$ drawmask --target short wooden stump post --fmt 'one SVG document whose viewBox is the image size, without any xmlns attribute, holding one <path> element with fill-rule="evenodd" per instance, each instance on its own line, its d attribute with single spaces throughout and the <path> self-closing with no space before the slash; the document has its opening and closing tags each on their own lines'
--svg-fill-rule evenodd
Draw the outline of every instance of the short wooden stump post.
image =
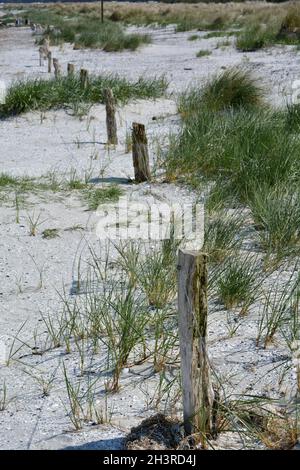
<svg viewBox="0 0 300 470">
<path fill-rule="evenodd" d="M 81 69 L 80 72 L 80 83 L 82 88 L 85 89 L 87 88 L 88 84 L 88 70 L 84 69 Z"/>
<path fill-rule="evenodd" d="M 138 183 L 150 181 L 151 177 L 148 148 L 148 143 L 144 125 L 139 123 L 133 123 L 132 128 L 132 151 L 135 180 Z"/>
<path fill-rule="evenodd" d="M 206 343 L 207 339 L 207 255 L 199 251 L 179 250 L 178 259 L 178 304 L 181 365 L 183 401 L 184 425 L 186 435 L 200 433 L 201 442 L 205 447 L 205 437 L 212 432 L 213 428 L 212 418 L 213 414 L 214 394 L 211 379 L 210 365 L 208 360 Z"/>
<path fill-rule="evenodd" d="M 67 75 L 69 76 L 73 76 L 75 72 L 75 65 L 71 63 L 68 63 L 67 66 Z"/>
<path fill-rule="evenodd" d="M 47 55 L 48 65 L 48 73 L 51 73 L 52 69 L 52 54 L 50 50 Z"/>
<path fill-rule="evenodd" d="M 107 138 L 107 143 L 110 145 L 117 145 L 118 143 L 117 130 L 116 115 L 115 102 L 113 94 L 113 91 L 109 88 L 105 89 L 104 90 L 104 98 L 106 109 L 106 116 Z"/>
<path fill-rule="evenodd" d="M 53 62 L 54 72 L 55 78 L 59 78 L 61 74 L 61 68 L 59 62 L 57 58 L 53 58 Z"/>
</svg>

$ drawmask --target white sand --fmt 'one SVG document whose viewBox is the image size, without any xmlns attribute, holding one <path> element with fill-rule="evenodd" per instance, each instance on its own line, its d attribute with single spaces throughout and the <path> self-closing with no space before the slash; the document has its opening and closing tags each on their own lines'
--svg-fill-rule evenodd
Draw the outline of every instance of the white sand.
<svg viewBox="0 0 300 470">
<path fill-rule="evenodd" d="M 69 46 L 54 48 L 53 55 L 59 58 L 64 71 L 68 62 L 74 62 L 77 69 L 82 66 L 95 73 L 117 73 L 130 79 L 165 74 L 170 83 L 170 97 L 152 102 L 131 103 L 119 110 L 118 122 L 120 143 L 116 150 L 108 153 L 105 147 L 105 118 L 103 106 L 92 106 L 88 116 L 80 120 L 63 111 L 51 111 L 44 113 L 30 113 L 1 122 L 0 151 L 0 171 L 16 175 L 41 176 L 53 171 L 63 179 L 74 170 L 82 178 L 85 174 L 94 179 L 96 185 L 101 185 L 100 174 L 110 182 L 122 183 L 123 191 L 132 191 L 132 186 L 125 182 L 133 176 L 131 155 L 124 153 L 126 131 L 135 120 L 146 124 L 150 143 L 152 165 L 156 155 L 156 139 L 178 130 L 178 118 L 176 114 L 176 93 L 196 81 L 203 82 L 212 74 L 232 65 L 243 64 L 256 72 L 270 92 L 269 99 L 276 105 L 283 101 L 281 91 L 291 94 L 291 83 L 300 73 L 299 59 L 293 47 L 278 47 L 250 54 L 240 54 L 231 46 L 223 49 L 214 47 L 223 38 L 201 39 L 193 42 L 186 40 L 191 33 L 169 33 L 159 34 L 156 30 L 153 43 L 135 52 L 107 53 L 100 51 L 75 51 Z M 58 293 L 65 289 L 68 294 L 76 277 L 76 261 L 82 248 L 87 257 L 87 243 L 97 246 L 94 230 L 96 219 L 94 214 L 86 211 L 86 206 L 76 191 L 67 195 L 48 193 L 29 197 L 26 208 L 20 211 L 20 223 L 16 223 L 16 212 L 11 197 L 0 206 L 0 271 L 1 275 L 0 296 L 0 338 L 9 345 L 22 323 L 26 322 L 19 336 L 32 342 L 34 328 L 42 328 L 41 315 L 53 315 L 60 305 Z M 140 379 L 151 371 L 148 365 L 137 367 L 123 374 L 121 392 L 109 398 L 109 407 L 113 408 L 112 426 L 86 426 L 82 432 L 65 434 L 72 428 L 61 401 L 67 402 L 61 366 L 63 360 L 72 379 L 78 378 L 78 358 L 75 353 L 65 356 L 63 349 L 57 349 L 40 356 L 24 356 L 26 347 L 13 358 L 20 358 L 9 367 L 0 364 L 0 388 L 5 379 L 9 396 L 14 399 L 0 415 L 0 449 L 64 448 L 68 447 L 116 449 L 122 447 L 122 437 L 131 425 L 153 412 L 147 409 L 147 396 L 152 394 L 157 378 L 152 377 L 141 383 Z M 237 390 L 284 397 L 285 387 L 292 377 L 288 376 L 280 391 L 278 385 L 279 371 L 273 367 L 288 358 L 287 351 L 279 345 L 267 350 L 257 349 L 255 343 L 258 304 L 243 321 L 234 338 L 228 338 L 226 327 L 226 313 L 220 305 L 210 305 L 209 339 L 211 360 L 220 375 L 230 376 Z M 16 79 L 34 76 L 49 77 L 45 69 L 38 66 L 38 52 L 30 30 L 25 28 L 0 29 L 0 79 L 10 82 Z M 154 183 L 135 188 L 136 200 L 144 200 L 149 189 L 172 200 L 188 200 L 193 197 L 189 190 L 171 185 Z M 46 376 L 53 372 L 56 378 L 49 397 L 42 397 L 40 386 L 24 369 L 35 370 L 30 366 L 37 366 L 39 371 Z M 37 236 L 31 237 L 28 232 L 28 214 L 41 213 L 42 224 L 37 231 Z M 42 238 L 41 231 L 47 228 L 59 228 L 59 238 L 48 240 Z M 211 49 L 213 55 L 196 59 L 198 49 Z M 94 366 L 96 371 L 106 369 L 100 356 Z M 77 224 L 84 226 L 84 231 L 64 231 Z M 228 438 L 227 446 L 241 445 Z M 99 393 L 104 380 L 100 379 Z M 41 271 L 43 284 L 39 286 Z M 289 270 L 282 277 L 288 278 Z M 152 121 L 153 116 L 161 118 Z"/>
</svg>

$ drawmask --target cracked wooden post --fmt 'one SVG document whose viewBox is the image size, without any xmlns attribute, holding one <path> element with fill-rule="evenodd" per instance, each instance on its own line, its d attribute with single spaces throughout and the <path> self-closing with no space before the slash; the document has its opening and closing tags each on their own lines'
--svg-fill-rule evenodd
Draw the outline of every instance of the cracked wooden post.
<svg viewBox="0 0 300 470">
<path fill-rule="evenodd" d="M 181 362 L 184 426 L 186 435 L 200 432 L 202 443 L 205 447 L 205 436 L 213 432 L 213 416 L 214 394 L 212 386 L 210 368 L 207 353 L 207 316 L 208 312 L 207 301 L 207 255 L 199 251 L 179 250 L 178 257 L 178 313 Z"/>
<path fill-rule="evenodd" d="M 61 68 L 59 62 L 57 58 L 53 58 L 54 73 L 55 77 L 55 78 L 59 78 L 61 74 Z"/>
<path fill-rule="evenodd" d="M 85 89 L 87 88 L 88 84 L 88 70 L 84 69 L 81 69 L 80 72 L 80 83 L 82 88 Z"/>
<path fill-rule="evenodd" d="M 115 114 L 116 113 L 115 106 L 115 102 L 112 90 L 108 88 L 104 90 L 104 99 L 106 107 L 106 116 L 107 138 L 107 143 L 113 145 L 117 145 L 118 143 L 117 130 L 117 126 Z"/>
<path fill-rule="evenodd" d="M 134 170 L 135 177 L 135 181 L 139 183 L 142 182 L 151 180 L 151 174 L 150 169 L 148 147 L 148 143 L 144 125 L 139 123 L 133 123 L 132 128 L 132 150 Z"/>
<path fill-rule="evenodd" d="M 68 63 L 67 66 L 67 72 L 68 76 L 73 76 L 75 72 L 75 65 L 71 63 Z"/>
<path fill-rule="evenodd" d="M 47 55 L 48 63 L 48 73 L 51 73 L 52 67 L 52 54 L 50 50 Z"/>
</svg>

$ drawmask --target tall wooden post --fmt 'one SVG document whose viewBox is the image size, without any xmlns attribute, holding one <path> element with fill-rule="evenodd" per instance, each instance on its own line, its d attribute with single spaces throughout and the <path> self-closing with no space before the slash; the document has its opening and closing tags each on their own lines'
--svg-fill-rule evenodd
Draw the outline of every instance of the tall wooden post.
<svg viewBox="0 0 300 470">
<path fill-rule="evenodd" d="M 60 77 L 61 73 L 61 68 L 59 62 L 57 58 L 53 58 L 54 73 L 55 77 L 56 78 Z"/>
<path fill-rule="evenodd" d="M 67 72 L 68 76 L 73 76 L 75 71 L 75 65 L 71 63 L 68 63 L 67 66 Z"/>
<path fill-rule="evenodd" d="M 52 55 L 51 51 L 48 51 L 47 57 L 48 61 L 48 73 L 51 73 L 52 67 Z"/>
<path fill-rule="evenodd" d="M 135 177 L 135 181 L 139 183 L 142 182 L 151 180 L 151 174 L 150 169 L 148 147 L 148 143 L 144 125 L 137 123 L 133 123 L 132 128 L 132 148 L 133 162 Z"/>
<path fill-rule="evenodd" d="M 112 90 L 110 89 L 105 89 L 104 92 L 104 99 L 106 107 L 106 115 L 107 137 L 107 143 L 113 145 L 117 145 L 118 143 L 117 130 L 117 126 L 115 112 L 116 112 L 115 107 L 115 102 Z"/>
<path fill-rule="evenodd" d="M 104 0 L 101 0 L 101 23 L 105 22 L 104 21 Z"/>
<path fill-rule="evenodd" d="M 88 70 L 84 69 L 81 69 L 80 72 L 80 79 L 81 87 L 84 89 L 86 89 L 88 85 Z"/>
<path fill-rule="evenodd" d="M 214 396 L 206 347 L 207 335 L 207 255 L 197 251 L 179 250 L 178 259 L 178 300 L 179 328 L 181 363 L 183 401 L 184 421 L 185 432 L 187 436 L 198 431 L 202 437 L 202 442 L 205 446 L 205 436 L 211 433 L 213 425 L 212 420 Z"/>
</svg>

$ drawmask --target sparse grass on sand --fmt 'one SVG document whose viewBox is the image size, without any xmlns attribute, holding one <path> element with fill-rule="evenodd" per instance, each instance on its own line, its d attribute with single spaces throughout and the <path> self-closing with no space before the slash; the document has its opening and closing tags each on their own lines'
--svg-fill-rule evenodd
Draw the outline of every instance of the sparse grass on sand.
<svg viewBox="0 0 300 470">
<path fill-rule="evenodd" d="M 110 187 L 100 188 L 91 188 L 87 190 L 85 194 L 85 198 L 88 204 L 89 210 L 96 210 L 100 204 L 108 202 L 113 202 L 118 200 L 122 193 L 121 189 L 115 185 Z"/>
<path fill-rule="evenodd" d="M 211 55 L 212 52 L 209 50 L 199 50 L 196 55 L 196 57 L 200 58 L 201 57 L 205 57 Z"/>
<path fill-rule="evenodd" d="M 24 112 L 36 110 L 47 110 L 53 108 L 59 108 L 68 106 L 76 108 L 79 103 L 103 103 L 103 90 L 106 88 L 111 88 L 117 101 L 123 104 L 132 99 L 138 99 L 157 98 L 163 95 L 167 87 L 167 84 L 164 78 L 153 78 L 147 79 L 141 78 L 134 82 L 130 82 L 125 79 L 118 76 L 91 76 L 87 88 L 82 88 L 80 79 L 77 75 L 73 77 L 62 77 L 58 79 L 42 80 L 44 79 L 30 79 L 12 84 L 7 93 L 6 99 L 4 104 L 0 105 L 0 118 L 4 118 L 20 114 Z"/>
</svg>

